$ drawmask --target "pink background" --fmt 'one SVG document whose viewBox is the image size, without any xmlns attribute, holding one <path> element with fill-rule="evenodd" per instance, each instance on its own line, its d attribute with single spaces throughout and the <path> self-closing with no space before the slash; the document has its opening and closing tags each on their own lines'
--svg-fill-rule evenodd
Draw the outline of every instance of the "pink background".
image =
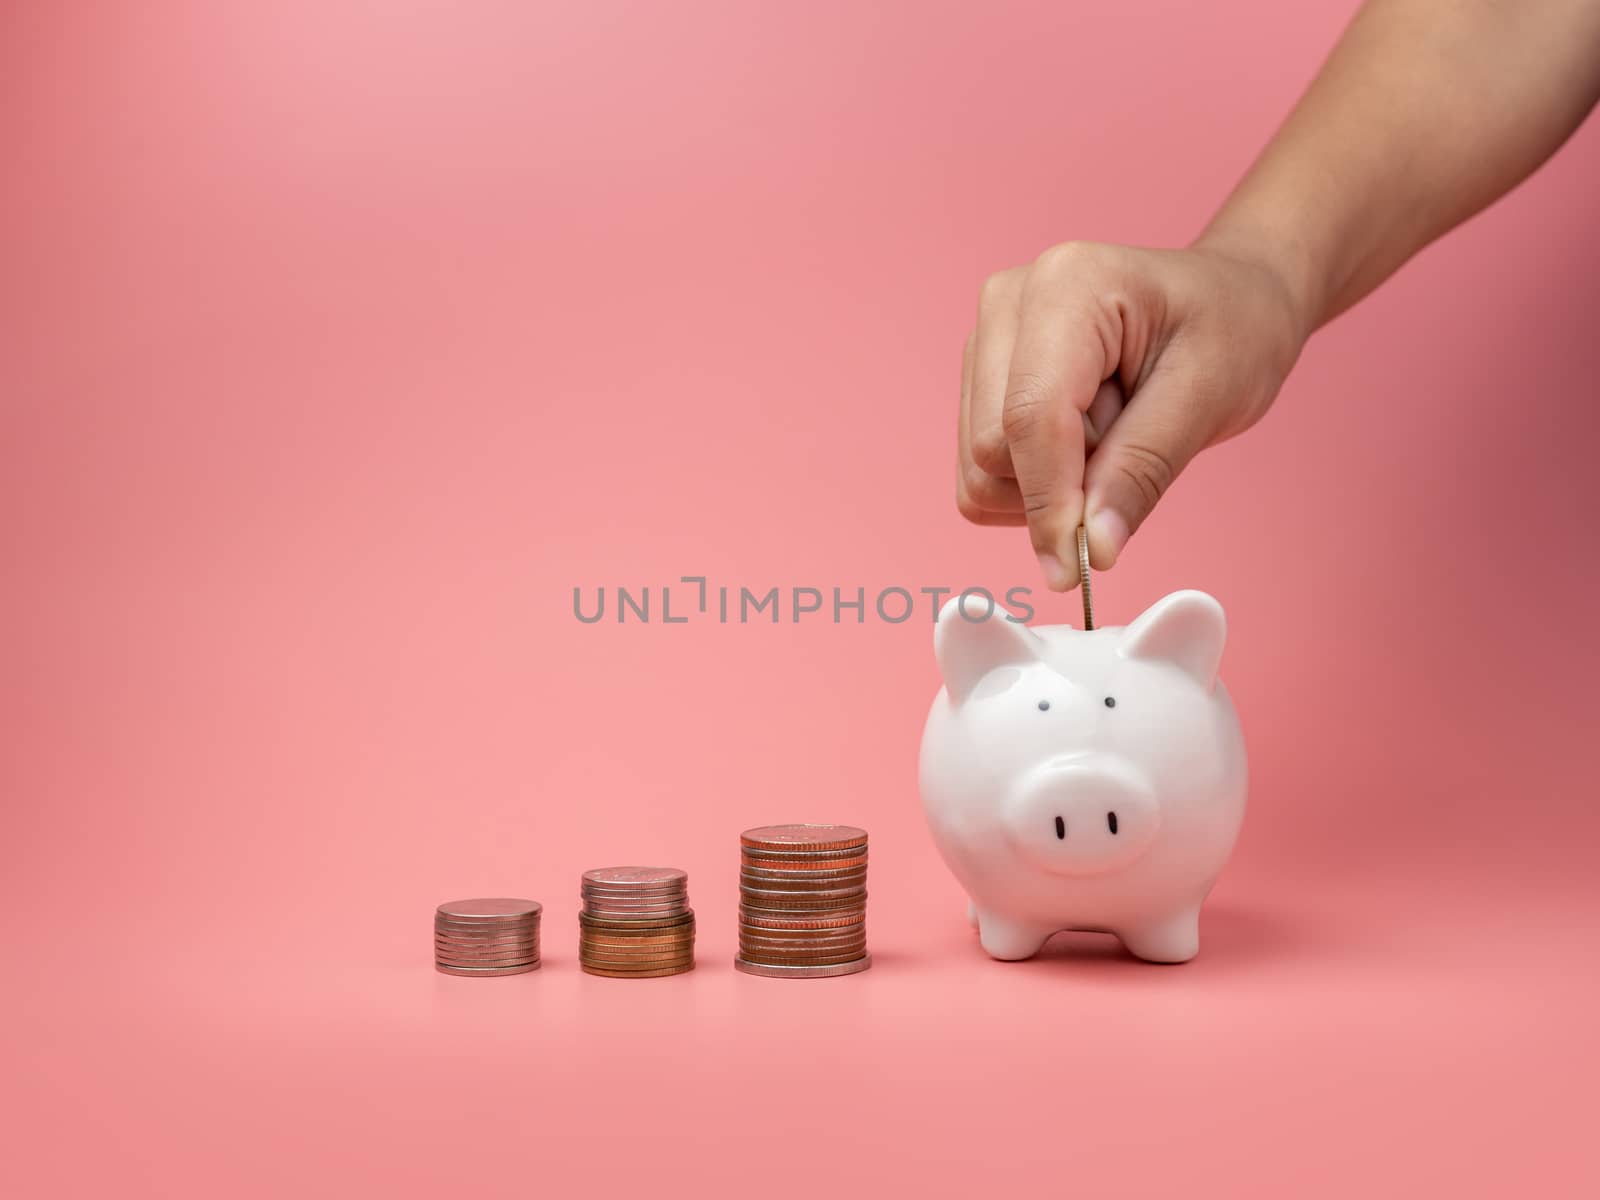
<svg viewBox="0 0 1600 1200">
<path fill-rule="evenodd" d="M 1212 590 L 1231 614 L 1225 670 L 1252 746 L 1252 807 L 1236 858 L 1206 911 L 1201 958 L 1180 969 L 1135 964 L 1102 937 L 1064 937 L 1026 965 L 985 960 L 921 822 L 913 763 L 934 676 L 928 624 L 578 625 L 571 588 L 661 585 L 688 573 L 751 588 L 1034 584 L 1025 536 L 964 526 L 952 503 L 958 353 L 983 275 L 1069 237 L 1171 244 L 1193 235 L 1318 65 L 1350 3 L 659 4 L 319 3 L 19 4 L 0 9 L 0 693 L 7 1167 L 19 1195 L 566 1195 L 579 1187 L 777 1195 L 898 1194 L 1593 1194 L 1597 982 L 1596 597 L 1599 127 L 1585 128 L 1547 170 L 1316 339 L 1267 422 L 1195 464 L 1096 594 L 1113 624 L 1180 585 Z M 872 831 L 872 972 L 799 985 L 733 973 L 736 833 L 752 823 L 849 820 Z M 574 914 L 582 869 L 634 861 L 686 867 L 700 921 L 701 969 L 680 979 L 622 984 L 577 971 Z M 545 901 L 546 968 L 530 977 L 475 982 L 432 972 L 427 923 L 439 900 L 509 892 Z M 1074 597 L 1039 600 L 1041 620 L 1073 620 Z"/>
</svg>

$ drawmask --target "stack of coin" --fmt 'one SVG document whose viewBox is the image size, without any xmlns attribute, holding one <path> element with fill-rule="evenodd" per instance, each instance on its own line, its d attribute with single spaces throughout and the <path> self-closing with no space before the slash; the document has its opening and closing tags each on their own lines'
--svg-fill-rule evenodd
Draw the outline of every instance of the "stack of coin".
<svg viewBox="0 0 1600 1200">
<path fill-rule="evenodd" d="M 865 932 L 867 832 L 850 826 L 797 824 L 752 828 L 741 835 L 740 951 L 734 966 L 744 973 L 773 977 L 812 978 L 852 974 L 870 967 Z"/>
<path fill-rule="evenodd" d="M 539 943 L 540 903 L 523 899 L 493 898 L 456 901 L 438 906 L 435 917 L 435 968 L 442 973 L 461 976 L 499 976 L 531 972 L 540 966 Z"/>
<path fill-rule="evenodd" d="M 580 923 L 580 966 L 585 973 L 616 978 L 664 977 L 687 972 L 694 967 L 695 920 L 688 903 L 686 872 L 672 868 L 630 866 L 591 870 L 582 875 Z"/>
</svg>

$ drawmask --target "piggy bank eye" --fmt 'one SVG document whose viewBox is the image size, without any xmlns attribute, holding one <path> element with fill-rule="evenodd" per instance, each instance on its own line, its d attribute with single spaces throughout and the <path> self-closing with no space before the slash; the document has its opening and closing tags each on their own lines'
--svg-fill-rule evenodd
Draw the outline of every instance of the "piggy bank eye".
<svg viewBox="0 0 1600 1200">
<path fill-rule="evenodd" d="M 1108 696 L 1104 698 L 1104 703 L 1107 708 L 1113 708 L 1116 706 L 1116 702 L 1115 698 L 1111 696 Z"/>
<path fill-rule="evenodd" d="M 1039 700 L 1037 706 L 1040 711 L 1048 711 L 1050 708 L 1050 702 L 1046 699 Z"/>
</svg>

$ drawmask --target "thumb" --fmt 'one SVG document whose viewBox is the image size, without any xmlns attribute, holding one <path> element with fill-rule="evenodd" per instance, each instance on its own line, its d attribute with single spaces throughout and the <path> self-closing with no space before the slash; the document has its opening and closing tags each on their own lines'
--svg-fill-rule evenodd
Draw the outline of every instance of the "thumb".
<svg viewBox="0 0 1600 1200">
<path fill-rule="evenodd" d="M 1086 463 L 1085 477 L 1085 509 L 1092 564 L 1102 571 L 1113 566 L 1132 533 L 1136 531 L 1189 462 L 1211 439 L 1206 407 L 1196 395 L 1189 373 L 1169 370 L 1155 372 L 1129 400 Z"/>
</svg>

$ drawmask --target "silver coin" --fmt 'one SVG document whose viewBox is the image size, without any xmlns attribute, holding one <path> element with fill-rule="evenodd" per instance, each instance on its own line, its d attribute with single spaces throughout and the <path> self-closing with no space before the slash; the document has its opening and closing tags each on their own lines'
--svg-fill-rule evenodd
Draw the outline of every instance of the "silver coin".
<svg viewBox="0 0 1600 1200">
<path fill-rule="evenodd" d="M 849 942 L 833 942 L 827 946 L 766 946 L 760 942 L 739 941 L 739 957 L 753 963 L 838 963 L 861 957 L 867 952 L 867 938 L 857 938 Z"/>
<path fill-rule="evenodd" d="M 791 948 L 815 946 L 841 945 L 864 942 L 866 938 L 864 926 L 859 926 L 851 930 L 842 932 L 822 931 L 818 936 L 782 935 L 773 936 L 769 931 L 752 931 L 744 928 L 738 932 L 741 944 L 770 946 L 776 948 Z"/>
<path fill-rule="evenodd" d="M 740 881 L 756 888 L 792 892 L 838 890 L 854 886 L 864 886 L 868 875 L 864 870 L 843 874 L 790 875 L 753 871 L 747 868 L 740 871 Z"/>
<path fill-rule="evenodd" d="M 433 925 L 435 932 L 463 936 L 529 935 L 538 932 L 539 923 L 493 924 L 483 923 L 471 924 L 437 921 Z"/>
<path fill-rule="evenodd" d="M 687 873 L 681 869 L 666 867 L 624 866 L 593 869 L 583 873 L 582 881 L 599 885 L 647 886 L 654 885 L 684 885 L 687 880 Z"/>
<path fill-rule="evenodd" d="M 439 905 L 436 911 L 439 916 L 466 920 L 502 920 L 521 917 L 529 918 L 542 912 L 542 905 L 532 900 L 508 898 L 486 898 L 454 901 Z"/>
<path fill-rule="evenodd" d="M 798 966 L 778 966 L 748 962 L 739 957 L 734 960 L 735 970 L 752 975 L 777 978 L 824 978 L 848 975 L 867 970 L 871 964 L 870 954 L 849 963 L 817 966 L 804 965 Z"/>
<path fill-rule="evenodd" d="M 647 895 L 682 895 L 687 893 L 687 887 L 683 882 L 663 885 L 644 885 L 632 886 L 591 884 L 586 882 L 580 885 L 580 895 L 590 895 L 594 894 L 626 896 Z"/>
<path fill-rule="evenodd" d="M 769 906 L 800 906 L 833 902 L 841 903 L 864 900 L 866 893 L 865 887 L 854 887 L 839 889 L 805 889 L 789 890 L 766 887 L 758 887 L 740 882 L 741 895 L 750 897 Z"/>
<path fill-rule="evenodd" d="M 459 967 L 436 963 L 436 971 L 449 975 L 465 977 L 486 977 L 503 976 L 528 973 L 539 969 L 540 963 L 536 961 L 529 964 L 521 966 L 498 968 Z"/>
<path fill-rule="evenodd" d="M 435 959 L 455 961 L 465 961 L 470 960 L 480 962 L 492 959 L 509 959 L 527 960 L 539 957 L 541 951 L 536 947 L 524 947 L 502 950 L 461 950 L 435 947 Z"/>
<path fill-rule="evenodd" d="M 509 946 L 538 946 L 539 938 L 434 938 L 434 946 L 442 946 L 446 949 L 477 950 L 496 950 Z"/>
</svg>

